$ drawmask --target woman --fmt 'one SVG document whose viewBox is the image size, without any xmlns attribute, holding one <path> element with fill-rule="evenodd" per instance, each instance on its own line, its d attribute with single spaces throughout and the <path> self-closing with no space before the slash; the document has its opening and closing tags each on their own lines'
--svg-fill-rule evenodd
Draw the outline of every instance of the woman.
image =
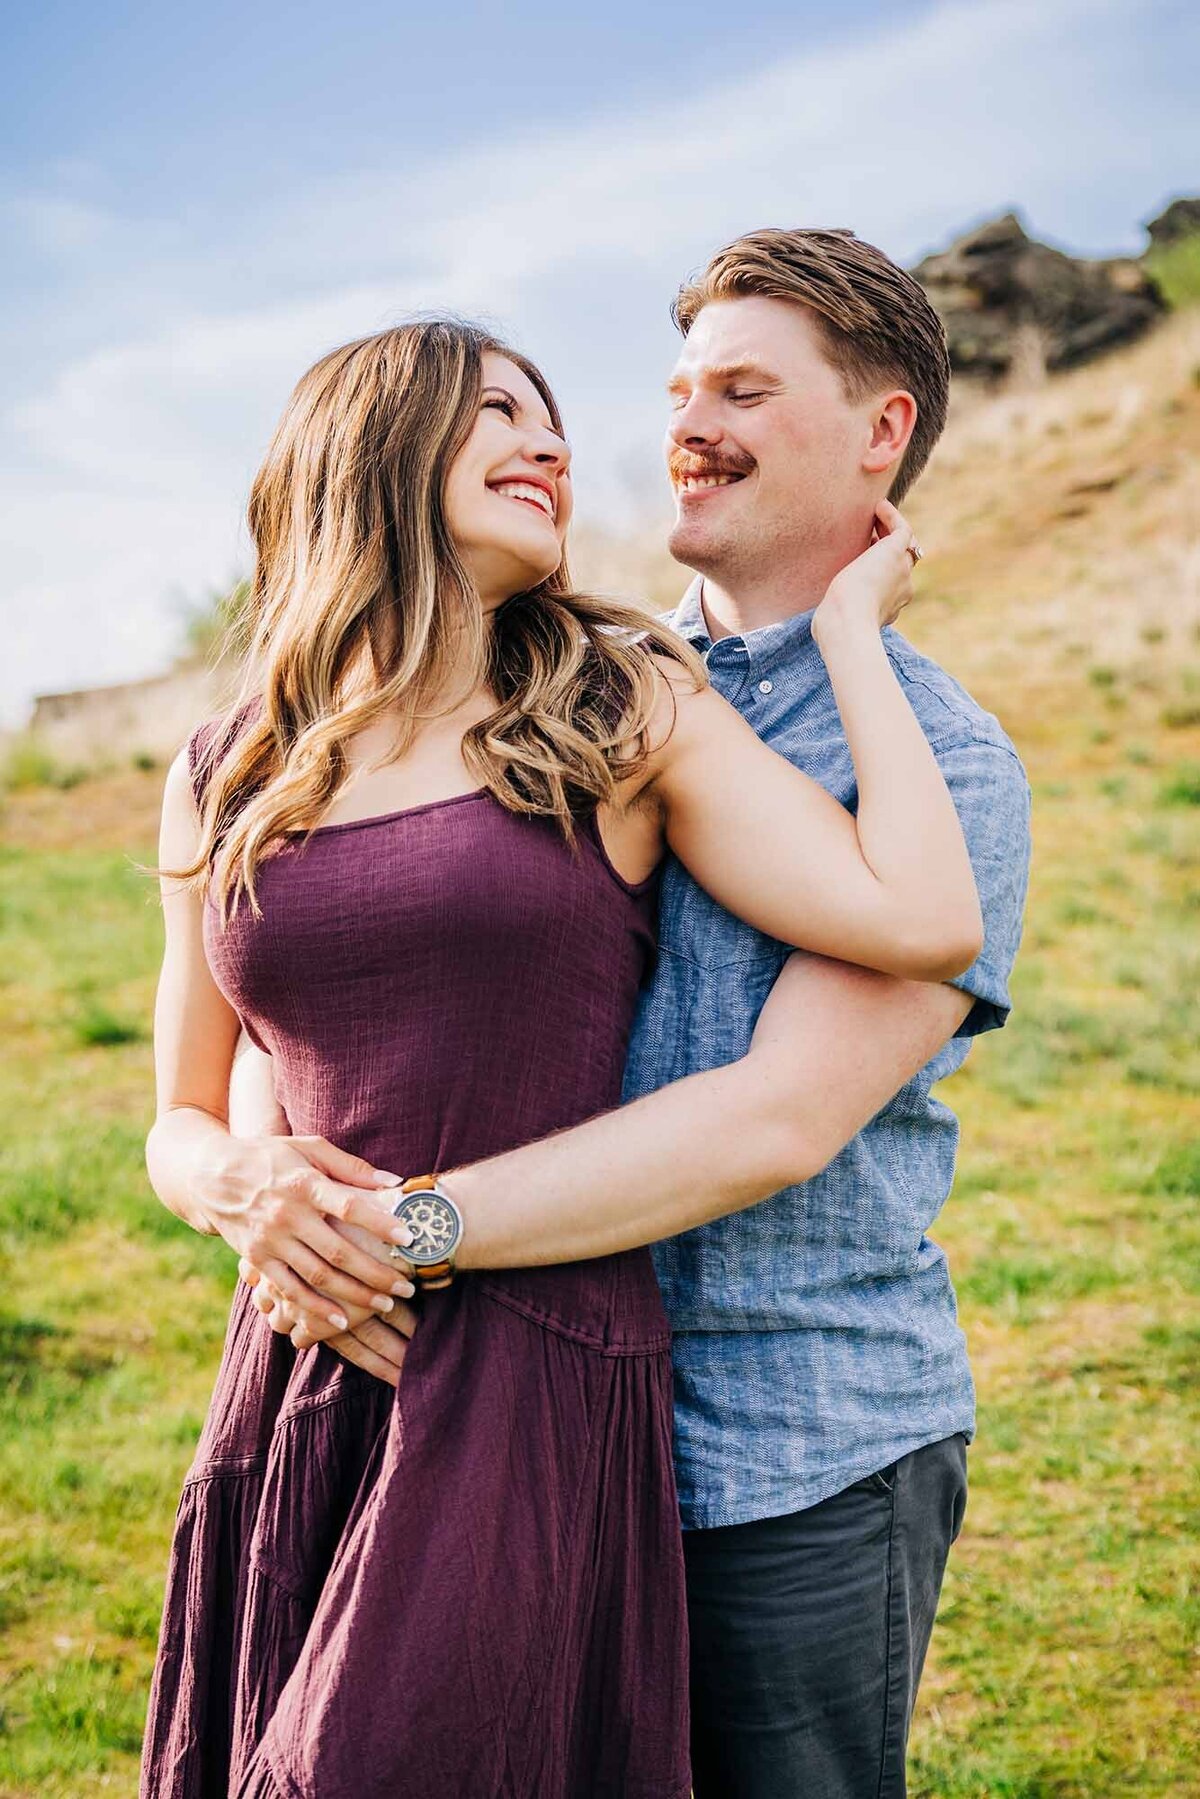
<svg viewBox="0 0 1200 1799">
<path fill-rule="evenodd" d="M 569 1125 L 616 1103 L 636 990 L 651 952 L 654 874 L 666 842 L 718 899 L 776 937 L 907 976 L 939 980 L 969 965 L 979 945 L 979 905 L 952 803 L 877 637 L 908 596 L 910 532 L 886 507 L 879 541 L 831 584 L 816 625 L 860 778 L 857 821 L 765 746 L 709 688 L 691 654 L 631 609 L 571 593 L 562 554 L 570 512 L 569 455 L 551 395 L 534 367 L 468 325 L 434 321 L 388 331 L 329 355 L 301 380 L 253 489 L 254 637 L 242 703 L 193 737 L 166 784 L 161 850 L 167 945 L 155 1019 L 160 1113 L 146 1147 L 151 1179 L 164 1202 L 199 1229 L 219 1233 L 301 1310 L 340 1322 L 340 1304 L 414 1293 L 410 1281 L 332 1228 L 331 1216 L 393 1249 L 406 1241 L 383 1196 L 352 1186 L 350 1154 L 405 1176 L 478 1158 Z M 237 1289 L 216 1392 L 180 1507 L 143 1766 L 143 1794 L 329 1799 L 377 1794 L 680 1799 L 688 1790 L 683 1575 L 671 1470 L 668 1329 L 645 1250 L 569 1265 L 463 1277 L 426 1294 L 397 1391 L 321 1347 L 300 1357 Z M 226 1128 L 229 1073 L 241 1024 L 274 1061 L 293 1137 L 237 1142 Z M 706 798 L 717 768 L 770 792 L 780 831 L 745 842 Z"/>
</svg>

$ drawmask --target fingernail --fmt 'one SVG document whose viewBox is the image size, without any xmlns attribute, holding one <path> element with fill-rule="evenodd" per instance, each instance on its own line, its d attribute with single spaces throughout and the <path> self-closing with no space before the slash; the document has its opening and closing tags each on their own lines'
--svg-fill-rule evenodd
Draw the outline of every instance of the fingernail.
<svg viewBox="0 0 1200 1799">
<path fill-rule="evenodd" d="M 349 1326 L 348 1318 L 339 1313 L 332 1313 L 329 1315 L 331 1320 L 339 1330 L 348 1330 Z"/>
<path fill-rule="evenodd" d="M 391 1290 L 393 1294 L 399 1297 L 410 1297 L 414 1295 L 415 1289 L 412 1283 L 407 1280 L 397 1280 L 393 1285 Z"/>
<path fill-rule="evenodd" d="M 374 1180 L 376 1185 L 384 1187 L 394 1187 L 402 1184 L 401 1177 L 391 1172 L 376 1170 L 374 1174 Z"/>
<path fill-rule="evenodd" d="M 410 1245 L 412 1241 L 412 1234 L 410 1228 L 401 1224 L 393 1228 L 390 1234 L 391 1240 L 398 1245 L 405 1246 Z"/>
<path fill-rule="evenodd" d="M 370 1303 L 372 1307 L 383 1313 L 390 1312 L 394 1306 L 394 1300 L 386 1294 L 377 1294 L 372 1296 Z"/>
</svg>

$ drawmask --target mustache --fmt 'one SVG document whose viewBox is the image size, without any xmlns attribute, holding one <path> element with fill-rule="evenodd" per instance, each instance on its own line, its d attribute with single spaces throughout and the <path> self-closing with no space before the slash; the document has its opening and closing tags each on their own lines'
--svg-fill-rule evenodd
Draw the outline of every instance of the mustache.
<svg viewBox="0 0 1200 1799">
<path fill-rule="evenodd" d="M 671 480 L 677 484 L 687 477 L 701 478 L 725 475 L 748 475 L 755 466 L 754 460 L 743 452 L 726 452 L 720 455 L 677 450 L 670 451 L 668 458 L 668 469 Z"/>
</svg>

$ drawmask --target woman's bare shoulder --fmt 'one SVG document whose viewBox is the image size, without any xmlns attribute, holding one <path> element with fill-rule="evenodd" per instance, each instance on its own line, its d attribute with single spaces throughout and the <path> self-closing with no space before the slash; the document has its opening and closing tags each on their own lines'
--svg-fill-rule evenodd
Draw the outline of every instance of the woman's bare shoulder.
<svg viewBox="0 0 1200 1799">
<path fill-rule="evenodd" d="M 667 653 L 652 648 L 649 653 L 654 675 L 653 691 L 644 724 L 645 755 L 622 797 L 625 803 L 639 797 L 649 799 L 657 782 L 700 744 L 711 748 L 724 731 L 741 723 L 738 713 L 703 679 L 698 680 L 690 668 Z"/>
<path fill-rule="evenodd" d="M 161 808 L 159 855 L 161 867 L 180 867 L 196 859 L 200 839 L 201 823 L 196 800 L 190 739 L 177 753 L 168 768 L 164 783 Z"/>
</svg>

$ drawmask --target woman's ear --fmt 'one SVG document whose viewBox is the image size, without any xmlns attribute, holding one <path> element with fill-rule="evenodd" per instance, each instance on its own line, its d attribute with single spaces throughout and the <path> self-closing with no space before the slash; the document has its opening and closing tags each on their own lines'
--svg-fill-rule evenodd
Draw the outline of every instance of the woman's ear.
<svg viewBox="0 0 1200 1799">
<path fill-rule="evenodd" d="M 869 443 L 865 452 L 862 465 L 865 471 L 873 474 L 888 472 L 900 462 L 910 441 L 917 420 L 917 404 L 913 395 L 906 390 L 896 390 L 884 396 L 874 415 Z"/>
</svg>

